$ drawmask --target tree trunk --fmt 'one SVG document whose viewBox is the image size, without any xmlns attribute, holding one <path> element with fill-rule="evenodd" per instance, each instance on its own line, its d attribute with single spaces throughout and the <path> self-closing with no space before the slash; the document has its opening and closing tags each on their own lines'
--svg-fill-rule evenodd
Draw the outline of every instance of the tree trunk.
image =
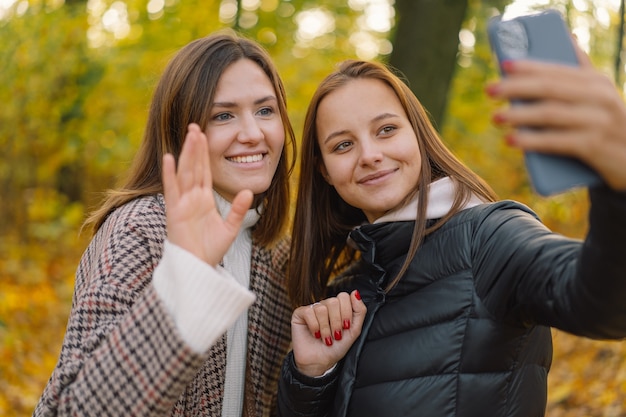
<svg viewBox="0 0 626 417">
<path fill-rule="evenodd" d="M 468 4 L 468 0 L 396 0 L 395 4 L 397 20 L 393 42 L 394 46 L 389 63 L 405 75 L 410 87 L 430 114 L 433 122 L 438 129 L 442 124 L 447 102 L 448 89 L 455 71 L 459 39 L 458 35 L 466 14 Z"/>
</svg>

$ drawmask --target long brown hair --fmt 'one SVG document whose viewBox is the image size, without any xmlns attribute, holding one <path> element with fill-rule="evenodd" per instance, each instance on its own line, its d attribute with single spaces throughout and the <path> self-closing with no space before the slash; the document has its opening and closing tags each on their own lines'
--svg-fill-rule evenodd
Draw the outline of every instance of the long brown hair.
<svg viewBox="0 0 626 417">
<path fill-rule="evenodd" d="M 318 142 L 316 123 L 318 109 L 323 99 L 334 91 L 355 79 L 377 79 L 391 87 L 398 98 L 417 136 L 422 162 L 420 177 L 417 186 L 418 205 L 415 226 L 407 258 L 403 267 L 386 289 L 391 289 L 403 275 L 425 236 L 437 229 L 457 212 L 473 194 L 486 202 L 496 200 L 496 195 L 489 185 L 454 156 L 442 141 L 421 104 L 405 83 L 388 67 L 381 63 L 349 60 L 340 64 L 337 70 L 326 77 L 318 87 L 309 105 L 304 123 L 301 152 L 300 174 L 292 236 L 292 242 L 289 266 L 289 292 L 294 306 L 304 305 L 325 297 L 327 285 L 331 279 L 357 259 L 357 252 L 346 244 L 346 238 L 350 231 L 367 220 L 363 212 L 342 200 L 335 188 L 328 184 L 322 175 L 321 169 L 323 162 Z M 451 177 L 456 184 L 456 193 L 453 205 L 449 212 L 434 225 L 428 228 L 425 217 L 428 199 L 429 183 L 447 176 Z"/>
<path fill-rule="evenodd" d="M 252 234 L 256 242 L 265 245 L 277 240 L 287 223 L 289 207 L 289 177 L 294 164 L 287 154 L 287 142 L 291 147 L 291 155 L 295 159 L 295 136 L 287 114 L 285 88 L 268 53 L 256 42 L 242 37 L 231 31 L 223 31 L 193 41 L 181 49 L 168 64 L 155 90 L 150 109 L 142 142 L 124 182 L 118 189 L 108 191 L 103 204 L 91 214 L 85 223 L 95 233 L 113 210 L 137 197 L 162 193 L 162 158 L 165 153 L 172 153 L 178 160 L 188 125 L 193 122 L 203 127 L 207 125 L 218 82 L 225 69 L 238 60 L 248 59 L 259 65 L 273 85 L 277 97 L 279 110 L 285 131 L 286 139 L 275 175 L 267 191 L 261 195 L 255 196 L 255 205 L 263 203 L 264 211 Z"/>
</svg>

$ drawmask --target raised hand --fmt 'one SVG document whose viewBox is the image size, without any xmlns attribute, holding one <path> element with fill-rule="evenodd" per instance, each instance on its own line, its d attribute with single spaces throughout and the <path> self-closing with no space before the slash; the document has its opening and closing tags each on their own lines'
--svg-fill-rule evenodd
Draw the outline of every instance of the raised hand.
<svg viewBox="0 0 626 417">
<path fill-rule="evenodd" d="M 342 359 L 360 334 L 366 312 L 366 307 L 356 290 L 349 294 L 344 292 L 315 304 L 308 305 L 297 308 L 292 315 L 292 340 L 295 363 L 299 371 L 308 376 L 319 376 L 334 366 L 338 361 Z"/>
<path fill-rule="evenodd" d="M 234 199 L 231 210 L 226 219 L 222 218 L 216 207 L 213 194 L 207 139 L 197 124 L 190 124 L 179 159 L 177 170 L 174 157 L 170 154 L 166 154 L 163 159 L 163 181 L 166 210 L 168 240 L 215 267 L 221 260 L 237 235 L 243 219 L 253 200 L 253 196 L 251 190 L 242 190 Z"/>
<path fill-rule="evenodd" d="M 626 190 L 626 107 L 622 98 L 614 85 L 605 75 L 594 69 L 589 59 L 583 51 L 577 48 L 581 66 L 577 67 L 528 61 L 512 61 L 505 64 L 506 77 L 486 88 L 491 96 L 507 100 L 530 100 L 530 103 L 520 106 L 509 106 L 494 114 L 494 120 L 497 124 L 510 126 L 512 130 L 507 137 L 509 144 L 527 150 L 571 156 L 582 160 L 598 172 L 609 186 L 617 190 Z M 519 129 L 527 126 L 537 127 L 542 129 Z"/>
</svg>

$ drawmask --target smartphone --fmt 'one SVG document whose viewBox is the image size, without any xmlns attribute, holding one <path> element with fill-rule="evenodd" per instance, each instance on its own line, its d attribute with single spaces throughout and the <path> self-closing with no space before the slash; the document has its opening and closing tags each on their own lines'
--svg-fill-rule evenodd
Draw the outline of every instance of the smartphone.
<svg viewBox="0 0 626 417">
<path fill-rule="evenodd" d="M 499 65 L 506 60 L 530 59 L 553 62 L 575 66 L 579 65 L 570 32 L 560 13 L 555 10 L 549 9 L 542 12 L 521 16 L 506 20 L 499 16 L 491 18 L 488 24 L 488 37 L 502 76 L 506 76 Z M 593 186 L 602 182 L 601 177 L 593 170 L 578 159 L 562 156 L 526 151 L 524 155 L 525 164 L 533 189 L 542 196 L 554 195 L 576 188 Z M 524 101 L 515 101 L 512 105 L 524 105 Z"/>
</svg>

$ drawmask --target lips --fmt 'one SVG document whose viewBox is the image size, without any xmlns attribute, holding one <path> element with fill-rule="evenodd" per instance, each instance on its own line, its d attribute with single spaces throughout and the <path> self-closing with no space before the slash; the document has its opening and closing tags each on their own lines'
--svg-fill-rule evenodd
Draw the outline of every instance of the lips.
<svg viewBox="0 0 626 417">
<path fill-rule="evenodd" d="M 232 162 L 239 163 L 251 163 L 258 162 L 262 160 L 264 155 L 260 153 L 259 154 L 249 155 L 238 156 L 228 157 L 226 159 Z"/>
<path fill-rule="evenodd" d="M 359 184 L 363 184 L 365 183 L 372 182 L 378 179 L 386 176 L 396 171 L 395 169 L 390 169 L 388 170 L 383 170 L 366 176 L 362 178 L 358 181 Z"/>
</svg>

